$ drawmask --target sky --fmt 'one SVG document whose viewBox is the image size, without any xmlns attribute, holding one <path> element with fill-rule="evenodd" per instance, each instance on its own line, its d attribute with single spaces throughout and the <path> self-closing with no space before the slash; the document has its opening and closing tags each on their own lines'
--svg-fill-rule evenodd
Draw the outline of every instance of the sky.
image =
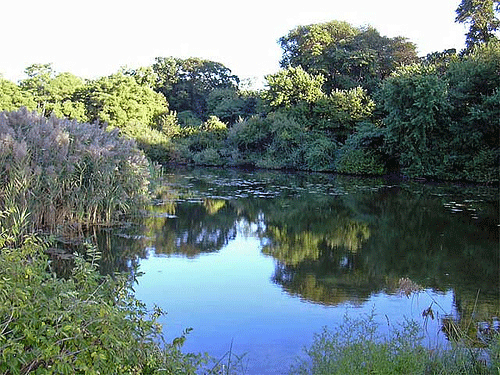
<svg viewBox="0 0 500 375">
<path fill-rule="evenodd" d="M 382 35 L 390 37 L 403 36 L 415 43 L 420 56 L 450 48 L 460 50 L 464 47 L 466 26 L 455 23 L 455 11 L 461 0 L 320 0 L 250 0 L 246 1 L 224 0 L 88 0 L 82 1 L 60 0 L 5 0 L 1 6 L 0 37 L 0 75 L 14 82 L 25 78 L 24 69 L 33 63 L 51 63 L 56 73 L 69 72 L 83 78 L 95 78 L 116 73 L 121 67 L 134 68 L 151 65 L 156 57 L 197 57 L 221 63 L 242 79 L 250 79 L 258 86 L 265 75 L 278 72 L 282 52 L 277 41 L 295 27 L 334 20 L 345 21 L 356 27 L 371 25 Z"/>
</svg>

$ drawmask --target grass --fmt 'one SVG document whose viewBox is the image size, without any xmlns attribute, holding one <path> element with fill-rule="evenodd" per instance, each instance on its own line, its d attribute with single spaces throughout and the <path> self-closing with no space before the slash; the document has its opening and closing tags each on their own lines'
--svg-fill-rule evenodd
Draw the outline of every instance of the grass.
<svg viewBox="0 0 500 375">
<path fill-rule="evenodd" d="M 148 162 L 143 152 L 138 149 L 135 142 L 119 136 L 117 131 L 108 132 L 98 124 L 89 124 L 52 117 L 48 119 L 23 109 L 16 112 L 0 112 L 0 207 L 16 207 L 22 212 L 30 212 L 31 230 L 43 229 L 53 232 L 61 225 L 76 225 L 109 224 L 119 219 L 121 215 L 129 213 L 139 206 L 148 192 L 149 177 Z"/>
<path fill-rule="evenodd" d="M 333 375 L 338 374 L 382 374 L 443 375 L 447 374 L 466 375 L 500 375 L 500 332 L 494 331 L 478 345 L 477 337 L 471 337 L 468 331 L 452 320 L 443 320 L 443 327 L 452 331 L 449 348 L 440 347 L 430 348 L 424 344 L 424 327 L 416 321 L 407 320 L 397 327 L 391 327 L 389 335 L 383 337 L 374 319 L 375 315 L 373 310 L 369 315 L 353 318 L 346 314 L 341 324 L 333 329 L 324 328 L 322 332 L 315 335 L 312 345 L 305 349 L 306 358 L 299 360 L 289 374 Z M 403 288 L 402 293 L 407 295 L 422 290 L 419 286 L 406 278 L 399 284 Z M 422 313 L 424 319 L 434 316 L 431 306 Z"/>
</svg>

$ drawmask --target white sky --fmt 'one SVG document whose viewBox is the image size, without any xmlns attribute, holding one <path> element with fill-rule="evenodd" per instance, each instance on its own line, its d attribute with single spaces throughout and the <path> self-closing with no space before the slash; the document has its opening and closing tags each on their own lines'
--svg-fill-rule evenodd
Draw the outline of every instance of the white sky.
<svg viewBox="0 0 500 375">
<path fill-rule="evenodd" d="M 336 20 L 346 21 L 355 26 L 372 25 L 383 35 L 390 37 L 404 36 L 417 45 L 419 55 L 451 48 L 463 49 L 466 27 L 454 22 L 456 9 L 461 0 L 246 0 L 241 2 L 233 0 L 142 0 L 138 1 L 124 0 L 3 0 L 0 6 L 0 74 L 14 82 L 25 77 L 23 69 L 34 63 L 52 63 L 56 72 L 69 72 L 84 78 L 94 78 L 114 73 L 124 66 L 131 68 L 151 65 L 156 57 L 198 57 L 222 63 L 241 79 L 255 77 L 259 83 L 264 75 L 278 71 L 281 52 L 277 40 L 296 26 Z"/>
</svg>

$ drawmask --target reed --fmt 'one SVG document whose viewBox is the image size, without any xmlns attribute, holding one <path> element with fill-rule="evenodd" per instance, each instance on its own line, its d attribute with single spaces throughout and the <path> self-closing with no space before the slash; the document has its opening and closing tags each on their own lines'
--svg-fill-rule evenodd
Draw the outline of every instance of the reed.
<svg viewBox="0 0 500 375">
<path fill-rule="evenodd" d="M 47 119 L 23 108 L 15 112 L 0 112 L 0 207 L 16 207 L 20 210 L 30 212 L 31 225 L 35 228 L 53 231 L 60 226 L 70 224 L 109 224 L 138 207 L 143 203 L 148 191 L 149 175 L 149 162 L 133 141 L 120 137 L 117 130 L 108 132 L 103 125 L 83 123 L 52 117 Z"/>
</svg>

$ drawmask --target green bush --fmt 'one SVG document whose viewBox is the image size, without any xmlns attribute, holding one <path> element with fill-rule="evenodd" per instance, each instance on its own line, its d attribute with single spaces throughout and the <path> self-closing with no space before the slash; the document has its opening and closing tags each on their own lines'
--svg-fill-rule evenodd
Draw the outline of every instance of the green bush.
<svg viewBox="0 0 500 375">
<path fill-rule="evenodd" d="M 301 169 L 303 165 L 302 147 L 306 139 L 304 127 L 285 113 L 277 112 L 269 115 L 267 119 L 271 121 L 269 127 L 271 141 L 262 159 L 258 162 L 257 166 L 275 169 L 286 168 L 296 168 Z"/>
<path fill-rule="evenodd" d="M 330 171 L 334 170 L 334 166 L 335 156 L 338 148 L 338 144 L 325 136 L 321 134 L 315 134 L 310 137 L 310 141 L 305 143 L 303 147 L 304 151 L 304 168 L 308 170 L 317 171 Z"/>
<path fill-rule="evenodd" d="M 214 166 L 219 166 L 224 164 L 224 161 L 222 160 L 220 155 L 218 151 L 212 148 L 208 148 L 196 153 L 193 155 L 193 159 L 194 163 L 199 165 Z"/>
<path fill-rule="evenodd" d="M 357 127 L 357 131 L 348 137 L 345 143 L 340 149 L 338 153 L 335 165 L 335 170 L 340 173 L 355 174 L 382 175 L 386 172 L 387 157 L 381 150 L 384 144 L 385 134 L 385 130 L 378 127 L 371 123 L 362 123 Z"/>
<path fill-rule="evenodd" d="M 36 228 L 55 229 L 58 225 L 74 223 L 87 224 L 109 223 L 139 207 L 147 196 L 149 180 L 148 161 L 133 141 L 118 136 L 118 129 L 109 132 L 96 124 L 88 124 L 52 117 L 48 119 L 22 109 L 16 112 L 0 112 L 0 206 L 7 207 L 14 206 L 31 213 L 31 223 Z"/>
<path fill-rule="evenodd" d="M 270 142 L 271 135 L 270 132 L 270 120 L 259 116 L 253 116 L 248 119 L 238 122 L 231 127 L 228 133 L 228 138 L 231 143 L 235 144 L 241 153 L 256 152 L 263 152 L 267 147 Z"/>
<path fill-rule="evenodd" d="M 334 331 L 329 330 L 325 327 L 322 333 L 315 335 L 313 345 L 305 351 L 310 359 L 301 363 L 292 373 L 301 374 L 329 375 L 342 374 L 423 374 L 426 365 L 422 358 L 426 351 L 422 344 L 423 337 L 420 332 L 419 327 L 413 322 L 406 322 L 402 327 L 401 331 L 397 330 L 392 331 L 390 337 L 384 339 L 378 332 L 378 326 L 374 321 L 374 313 L 364 318 L 352 319 L 346 315 L 341 325 Z"/>
<path fill-rule="evenodd" d="M 71 277 L 64 279 L 56 277 L 51 270 L 51 264 L 43 251 L 46 246 L 34 236 L 18 236 L 19 228 L 7 228 L 4 224 L 12 212 L 0 212 L 0 374 L 151 374 L 159 372 L 169 374 L 193 374 L 203 361 L 202 356 L 181 353 L 180 348 L 184 340 L 184 335 L 169 343 L 162 342 L 161 327 L 156 320 L 163 313 L 157 309 L 151 313 L 133 295 L 131 284 L 126 275 L 101 277 L 92 264 L 77 256 L 73 259 L 75 264 Z"/>
<path fill-rule="evenodd" d="M 347 147 L 342 147 L 336 160 L 335 167 L 337 172 L 349 174 L 372 175 L 381 175 L 385 173 L 385 168 L 383 162 L 379 156 L 368 150 L 362 149 L 354 149 Z"/>
<path fill-rule="evenodd" d="M 163 132 L 152 128 L 145 124 L 139 123 L 131 124 L 124 126 L 119 130 L 121 134 L 133 140 L 135 140 L 138 145 L 151 160 L 162 163 L 169 162 L 173 146 L 170 138 Z"/>
</svg>

